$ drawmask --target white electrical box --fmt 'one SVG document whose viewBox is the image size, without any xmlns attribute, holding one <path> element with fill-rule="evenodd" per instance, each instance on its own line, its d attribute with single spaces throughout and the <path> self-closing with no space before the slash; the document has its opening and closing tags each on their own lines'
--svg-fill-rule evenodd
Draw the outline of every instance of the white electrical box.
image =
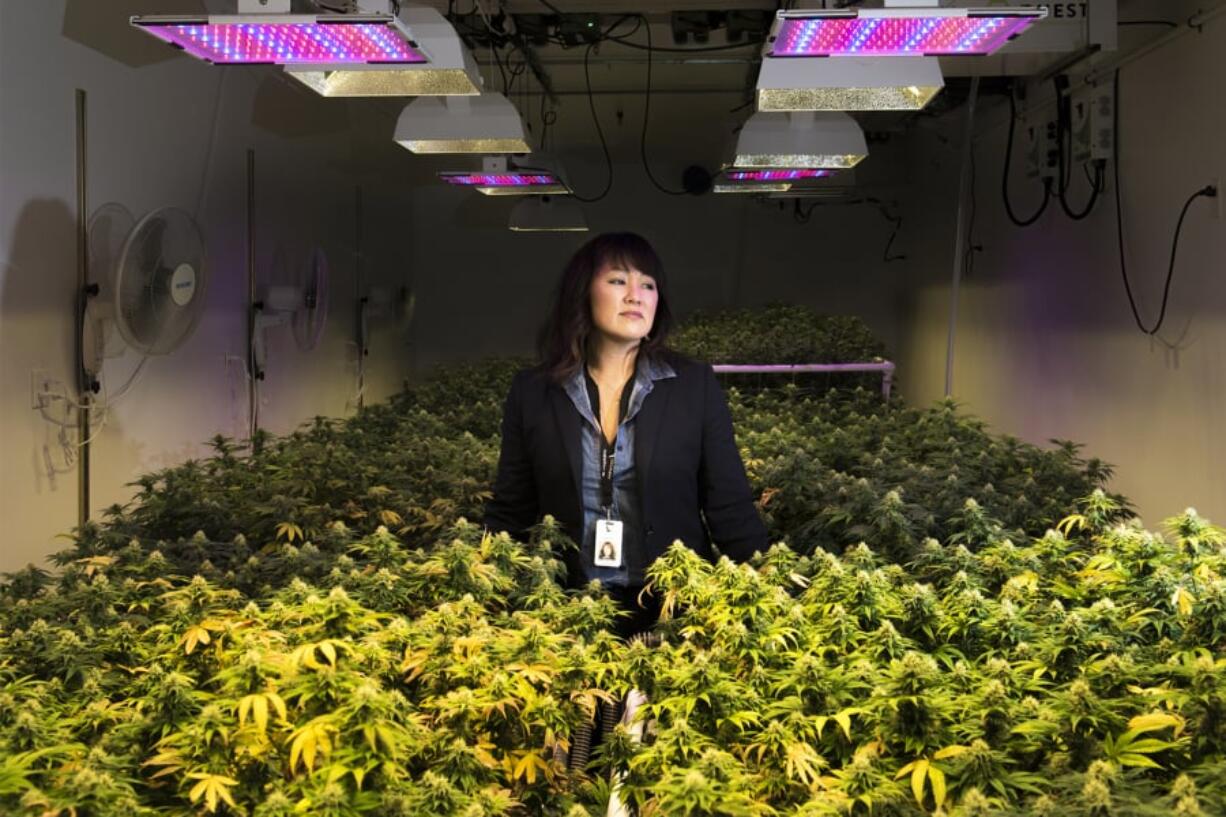
<svg viewBox="0 0 1226 817">
<path fill-rule="evenodd" d="M 1073 91 L 1070 107 L 1070 116 L 1072 151 L 1072 161 L 1076 164 L 1098 161 L 1106 161 L 1114 156 L 1114 111 L 1115 103 L 1113 87 L 1107 83 L 1095 86 L 1081 86 Z"/>
<path fill-rule="evenodd" d="M 1058 173 L 1058 155 L 1057 126 L 1054 107 L 1046 106 L 1025 115 L 1019 125 L 1020 135 L 1023 147 L 1025 173 L 1027 177 L 1037 179 L 1055 179 Z"/>
</svg>

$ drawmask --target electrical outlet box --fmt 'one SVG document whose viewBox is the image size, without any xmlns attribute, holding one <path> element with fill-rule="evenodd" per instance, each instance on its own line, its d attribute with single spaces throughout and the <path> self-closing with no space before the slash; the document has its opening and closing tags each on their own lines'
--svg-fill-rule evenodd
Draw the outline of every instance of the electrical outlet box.
<svg viewBox="0 0 1226 817">
<path fill-rule="evenodd" d="M 1073 92 L 1070 107 L 1071 140 L 1072 144 L 1071 159 L 1074 164 L 1081 164 L 1093 161 L 1108 161 L 1115 153 L 1114 132 L 1115 101 L 1113 88 L 1107 83 L 1100 86 L 1083 86 Z"/>
<path fill-rule="evenodd" d="M 1021 125 L 1024 147 L 1026 177 L 1037 179 L 1055 179 L 1058 173 L 1058 155 L 1057 126 L 1054 115 L 1054 110 L 1048 111 L 1037 111 L 1024 117 Z"/>
</svg>

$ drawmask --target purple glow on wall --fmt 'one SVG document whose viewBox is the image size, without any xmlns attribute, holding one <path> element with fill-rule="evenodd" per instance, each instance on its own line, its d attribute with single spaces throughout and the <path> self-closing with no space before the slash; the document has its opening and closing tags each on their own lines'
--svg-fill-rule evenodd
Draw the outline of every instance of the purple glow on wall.
<svg viewBox="0 0 1226 817">
<path fill-rule="evenodd" d="M 201 23 L 148 24 L 141 26 L 157 37 L 182 48 L 192 56 L 218 64 L 266 64 L 328 66 L 337 65 L 426 63 L 426 59 L 390 24 L 365 22 L 342 23 L 299 22 L 289 23 Z"/>
<path fill-rule="evenodd" d="M 863 56 L 948 55 L 987 55 L 1000 48 L 1035 21 L 1036 17 L 1023 15 L 979 16 L 923 16 L 922 11 L 916 10 L 912 16 L 843 16 L 788 18 L 781 20 L 771 55 L 777 57 Z"/>
<path fill-rule="evenodd" d="M 805 179 L 822 178 L 832 175 L 834 171 L 826 169 L 784 169 L 782 170 L 766 170 L 728 171 L 726 175 L 731 181 L 789 181 Z"/>
<path fill-rule="evenodd" d="M 519 187 L 557 185 L 561 184 L 554 176 L 547 174 L 440 174 L 441 178 L 451 184 L 467 186 L 494 187 Z"/>
</svg>

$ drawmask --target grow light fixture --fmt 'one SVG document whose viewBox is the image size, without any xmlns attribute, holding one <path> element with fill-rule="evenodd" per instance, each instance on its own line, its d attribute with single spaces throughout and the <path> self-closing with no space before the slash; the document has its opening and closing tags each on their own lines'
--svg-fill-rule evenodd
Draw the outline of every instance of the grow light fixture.
<svg viewBox="0 0 1226 817">
<path fill-rule="evenodd" d="M 480 173 L 441 172 L 438 177 L 451 185 L 471 187 L 486 195 L 540 195 L 544 194 L 565 195 L 571 192 L 557 177 L 548 173 L 517 172 L 496 174 Z"/>
<path fill-rule="evenodd" d="M 338 67 L 328 63 L 287 66 L 286 70 L 290 75 L 323 96 L 338 97 L 423 96 L 479 95 L 483 81 L 475 60 L 446 19 L 436 9 L 424 7 L 404 7 L 397 15 L 397 25 L 411 33 L 413 44 L 430 59 L 416 64 L 389 65 L 376 63 Z"/>
<path fill-rule="evenodd" d="M 254 13 L 199 16 L 136 15 L 129 20 L 135 26 L 201 60 L 222 65 L 274 64 L 284 66 L 290 75 L 324 96 L 474 95 L 480 93 L 481 79 L 477 65 L 449 23 L 437 10 L 427 7 L 404 7 L 396 15 L 384 11 L 328 14 Z M 387 6 L 370 0 L 367 7 Z M 240 9 L 250 7 L 240 1 Z"/>
<path fill-rule="evenodd" d="M 1033 23 L 1047 16 L 1046 9 L 1037 7 L 981 8 L 888 7 L 863 9 L 787 11 L 778 12 L 768 47 L 768 57 L 989 55 L 1019 35 Z"/>
<path fill-rule="evenodd" d="M 771 169 L 833 170 L 853 167 L 869 155 L 866 140 L 860 127 L 850 115 L 839 112 L 796 112 L 792 113 L 759 112 L 752 115 L 744 125 L 738 138 L 733 166 L 734 170 Z"/>
<path fill-rule="evenodd" d="M 834 57 L 825 59 L 768 58 L 763 60 L 757 88 L 758 111 L 774 112 L 785 111 L 921 110 L 944 86 L 938 58 L 933 57 L 883 57 L 879 58 Z"/>
<path fill-rule="evenodd" d="M 713 192 L 719 194 L 751 194 L 780 193 L 789 191 L 792 186 L 790 182 L 718 182 L 713 185 Z"/>
<path fill-rule="evenodd" d="M 314 15 L 276 14 L 254 15 L 239 14 L 189 17 L 153 15 L 132 16 L 131 24 L 201 60 L 222 65 L 274 64 L 279 65 L 371 65 L 424 64 L 428 59 L 417 47 L 406 27 L 391 14 L 326 14 Z"/>
<path fill-rule="evenodd" d="M 475 96 L 422 97 L 407 104 L 401 112 L 395 129 L 394 140 L 414 153 L 425 154 L 522 153 L 530 152 L 523 123 L 513 104 L 502 94 L 490 92 Z"/>
<path fill-rule="evenodd" d="M 585 217 L 579 207 L 571 201 L 543 195 L 525 199 L 515 204 L 510 213 L 508 224 L 510 230 L 518 232 L 585 232 L 589 230 Z"/>
<path fill-rule="evenodd" d="M 834 170 L 824 169 L 808 168 L 806 169 L 759 170 L 730 170 L 725 173 L 728 180 L 742 182 L 768 182 L 793 181 L 809 179 L 824 178 L 833 174 Z"/>
</svg>

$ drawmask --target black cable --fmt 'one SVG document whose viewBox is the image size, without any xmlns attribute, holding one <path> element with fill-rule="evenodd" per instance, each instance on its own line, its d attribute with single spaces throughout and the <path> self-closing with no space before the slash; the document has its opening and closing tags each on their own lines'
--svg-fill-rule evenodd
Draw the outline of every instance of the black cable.
<svg viewBox="0 0 1226 817">
<path fill-rule="evenodd" d="M 1180 27 L 1180 24 L 1172 21 L 1158 20 L 1134 20 L 1130 21 L 1122 21 L 1118 22 L 1118 26 L 1162 26 L 1174 28 Z"/>
<path fill-rule="evenodd" d="M 1158 320 L 1152 328 L 1146 328 L 1140 316 L 1127 274 L 1119 169 L 1120 146 L 1119 127 L 1120 94 L 1119 69 L 1114 74 L 1115 105 L 1113 122 L 1114 138 L 1114 180 L 1117 222 L 1117 238 L 1121 273 L 1125 289 L 1136 325 L 1142 332 L 1151 336 L 1156 335 L 1164 323 L 1183 223 L 1191 205 L 1199 197 L 1213 198 L 1219 195 L 1217 188 L 1212 185 L 1208 185 L 1195 191 L 1185 202 L 1179 216 L 1173 238 L 1168 268 Z"/>
<path fill-rule="evenodd" d="M 588 100 L 593 122 L 598 135 L 605 160 L 607 171 L 607 178 L 604 188 L 601 193 L 593 197 L 584 197 L 573 191 L 574 198 L 580 202 L 591 203 L 599 201 L 607 196 L 612 189 L 614 177 L 614 170 L 610 152 L 607 143 L 596 109 L 590 78 L 590 56 L 597 43 L 590 43 L 585 51 L 584 58 L 584 73 Z"/>
<path fill-rule="evenodd" d="M 686 190 L 674 190 L 666 187 L 657 180 L 652 171 L 648 157 L 647 144 L 652 86 L 652 65 L 653 61 L 652 38 L 650 23 L 642 16 L 642 24 L 646 28 L 648 49 L 643 119 L 640 143 L 640 155 L 643 167 L 647 177 L 656 188 L 661 192 L 668 195 L 679 196 L 687 195 Z"/>
<path fill-rule="evenodd" d="M 1068 203 L 1065 194 L 1059 197 L 1062 208 L 1069 217 L 1077 222 L 1088 217 L 1093 210 L 1103 189 L 1103 166 L 1096 163 L 1092 183 L 1092 193 L 1084 209 L 1079 212 L 1073 210 Z"/>
<path fill-rule="evenodd" d="M 1058 172 L 1059 183 L 1057 189 L 1059 202 L 1066 215 L 1074 221 L 1084 220 L 1093 212 L 1102 191 L 1103 171 L 1101 163 L 1095 165 L 1091 196 L 1081 211 L 1074 210 L 1069 203 L 1067 195 L 1072 183 L 1072 115 L 1071 98 L 1068 93 L 1068 81 L 1066 75 L 1059 75 L 1053 79 L 1056 98 L 1057 115 L 1056 120 L 1057 134 Z"/>
<path fill-rule="evenodd" d="M 555 14 L 562 16 L 565 14 L 563 12 L 555 6 L 548 0 L 539 0 L 539 2 Z"/>
<path fill-rule="evenodd" d="M 1071 102 L 1066 100 L 1066 95 L 1064 91 L 1068 88 L 1069 82 L 1067 75 L 1057 74 L 1052 80 L 1055 93 L 1056 117 L 1056 139 L 1058 162 L 1058 170 L 1056 191 L 1062 203 L 1071 182 L 1071 168 L 1066 166 L 1066 156 L 1071 153 Z M 1066 136 L 1070 141 L 1067 153 L 1065 147 Z"/>
<path fill-rule="evenodd" d="M 1009 193 L 1009 180 L 1017 120 L 1016 101 L 1011 89 L 1009 93 L 1010 109 L 1010 117 L 1002 182 L 1002 196 L 1006 212 L 1012 223 L 1018 227 L 1027 227 L 1036 223 L 1046 210 L 1051 198 L 1052 187 L 1051 180 L 1047 178 L 1043 179 L 1044 187 L 1044 196 L 1043 201 L 1035 213 L 1030 217 L 1023 219 L 1018 217 L 1012 206 Z"/>
</svg>

